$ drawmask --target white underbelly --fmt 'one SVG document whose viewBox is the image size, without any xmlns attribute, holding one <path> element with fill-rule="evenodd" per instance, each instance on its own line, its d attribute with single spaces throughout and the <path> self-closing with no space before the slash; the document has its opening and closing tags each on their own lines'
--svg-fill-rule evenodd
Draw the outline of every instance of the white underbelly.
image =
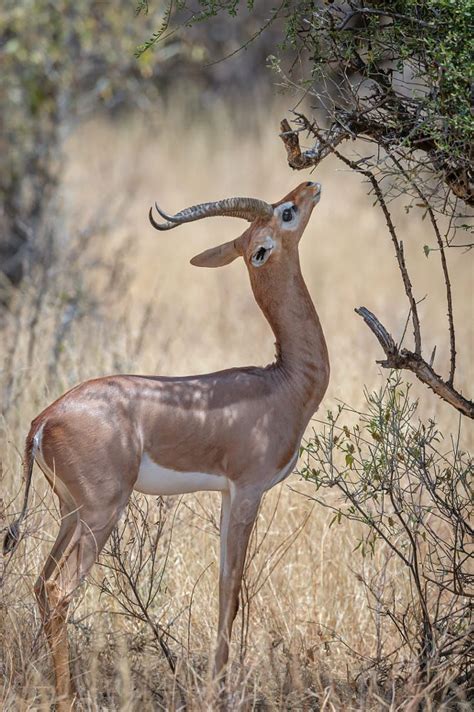
<svg viewBox="0 0 474 712">
<path fill-rule="evenodd" d="M 203 491 L 224 491 L 229 489 L 229 481 L 227 477 L 199 472 L 181 472 L 163 467 L 153 461 L 145 452 L 141 461 L 138 477 L 133 488 L 143 494 L 158 495 L 175 495 Z"/>
</svg>

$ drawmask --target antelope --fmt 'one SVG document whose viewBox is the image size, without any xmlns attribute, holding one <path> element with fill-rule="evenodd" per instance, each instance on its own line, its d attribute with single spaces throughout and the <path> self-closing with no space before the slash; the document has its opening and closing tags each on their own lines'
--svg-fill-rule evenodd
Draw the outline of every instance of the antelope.
<svg viewBox="0 0 474 712">
<path fill-rule="evenodd" d="M 238 237 L 193 257 L 192 265 L 217 268 L 243 256 L 254 296 L 276 337 L 276 360 L 266 367 L 239 367 L 203 375 L 181 377 L 114 375 L 86 381 L 61 396 L 32 421 L 25 448 L 24 469 L 26 488 L 21 516 L 8 528 L 3 553 L 12 552 L 20 540 L 20 525 L 26 514 L 34 461 L 38 464 L 59 500 L 61 519 L 59 533 L 34 588 L 54 666 L 58 711 L 69 710 L 76 700 L 70 673 L 66 622 L 72 596 L 93 565 L 125 507 L 133 490 L 150 495 L 174 495 L 206 490 L 221 492 L 218 632 L 214 663 L 214 678 L 224 685 L 232 628 L 237 609 L 248 542 L 264 493 L 287 477 L 295 467 L 304 430 L 324 396 L 329 381 L 329 359 L 322 328 L 301 273 L 298 244 L 321 193 L 320 184 L 306 181 L 274 205 L 255 198 L 233 198 L 193 206 L 170 216 L 155 205 L 164 222 L 157 223 L 150 208 L 149 220 L 156 229 L 165 232 L 185 223 L 213 216 L 244 218 L 252 224 Z"/>
</svg>

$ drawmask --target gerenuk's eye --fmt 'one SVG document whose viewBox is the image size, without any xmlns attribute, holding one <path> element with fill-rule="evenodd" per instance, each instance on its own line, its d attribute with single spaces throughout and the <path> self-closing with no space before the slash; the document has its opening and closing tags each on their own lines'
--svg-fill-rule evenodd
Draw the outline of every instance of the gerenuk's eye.
<svg viewBox="0 0 474 712">
<path fill-rule="evenodd" d="M 293 216 L 293 209 L 291 208 L 287 208 L 283 211 L 282 215 L 282 219 L 284 222 L 288 222 L 292 220 Z"/>
</svg>

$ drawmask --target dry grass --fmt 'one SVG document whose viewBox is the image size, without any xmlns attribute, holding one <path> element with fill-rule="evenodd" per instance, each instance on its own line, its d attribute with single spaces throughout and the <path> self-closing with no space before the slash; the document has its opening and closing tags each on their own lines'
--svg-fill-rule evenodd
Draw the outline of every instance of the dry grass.
<svg viewBox="0 0 474 712">
<path fill-rule="evenodd" d="M 203 372 L 239 364 L 268 362 L 273 356 L 272 337 L 251 296 L 242 263 L 214 271 L 198 270 L 188 264 L 190 256 L 231 236 L 242 227 L 236 222 L 218 219 L 159 236 L 147 225 L 146 210 L 156 197 L 169 211 L 206 199 L 245 193 L 276 201 L 307 175 L 290 175 L 275 131 L 282 113 L 276 106 L 246 126 L 221 106 L 210 107 L 206 115 L 186 114 L 182 104 L 165 109 L 149 124 L 135 117 L 114 124 L 96 119 L 69 137 L 61 210 L 52 218 L 64 234 L 63 255 L 42 286 L 34 282 L 15 297 L 1 337 L 4 407 L 0 427 L 3 514 L 9 518 L 20 508 L 20 452 L 31 417 L 72 384 L 92 376 L 113 372 L 180 374 Z M 231 709 L 415 709 L 415 687 L 397 691 L 361 671 L 378 644 L 391 648 L 390 628 L 379 633 L 358 573 L 375 576 L 388 553 L 381 548 L 373 560 L 355 558 L 355 531 L 347 524 L 330 530 L 331 515 L 291 490 L 309 488 L 294 475 L 267 496 L 254 539 L 247 577 L 250 605 L 236 627 L 233 648 Z M 303 270 L 326 332 L 332 364 L 331 384 L 321 412 L 340 399 L 359 405 L 364 384 L 372 388 L 382 378 L 374 359 L 381 356 L 373 337 L 352 309 L 365 304 L 399 335 L 407 315 L 398 273 L 383 221 L 355 176 L 340 172 L 329 158 L 317 175 L 325 192 L 302 243 Z M 169 552 L 159 594 L 151 611 L 154 620 L 171 631 L 168 643 L 177 656 L 177 675 L 191 711 L 209 707 L 209 661 L 213 647 L 217 606 L 217 496 L 204 494 L 169 500 L 165 506 L 165 528 L 159 545 Z M 179 707 L 181 694 L 148 626 L 122 616 L 119 603 L 95 586 L 86 587 L 75 606 L 70 627 L 75 670 L 85 709 L 173 709 Z M 34 601 L 33 584 L 55 532 L 58 514 L 40 473 L 34 475 L 33 515 L 27 520 L 28 535 L 13 558 L 3 562 L 0 625 L 1 705 L 4 710 L 48 709 L 53 699 L 51 668 Z M 418 298 L 428 294 L 421 307 L 427 351 L 438 344 L 436 366 L 440 371 L 447 366 L 445 303 L 438 269 L 422 254 L 425 227 L 414 215 L 397 215 Z M 469 351 L 472 346 L 472 286 L 466 258 L 458 251 L 450 253 L 459 349 L 458 387 L 467 392 Z M 436 416 L 446 434 L 458 429 L 458 416 L 416 383 L 424 416 Z M 409 582 L 400 579 L 396 590 L 402 599 Z M 99 583 L 108 571 L 95 567 L 94 579 Z M 392 580 L 399 575 L 395 565 L 387 571 Z M 150 505 L 156 517 L 159 505 L 155 498 Z"/>
</svg>

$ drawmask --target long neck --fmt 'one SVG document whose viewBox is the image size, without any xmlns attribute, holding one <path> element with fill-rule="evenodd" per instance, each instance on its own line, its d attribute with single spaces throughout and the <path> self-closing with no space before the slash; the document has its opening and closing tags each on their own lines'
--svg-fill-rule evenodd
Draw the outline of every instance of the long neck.
<svg viewBox="0 0 474 712">
<path fill-rule="evenodd" d="M 296 398 L 299 394 L 303 404 L 310 409 L 318 406 L 327 388 L 329 376 L 329 359 L 326 343 L 319 319 L 302 275 L 298 259 L 296 255 L 290 268 L 268 271 L 266 275 L 251 274 L 251 284 L 257 302 L 271 327 L 276 339 L 276 361 L 272 369 L 289 383 Z"/>
</svg>

